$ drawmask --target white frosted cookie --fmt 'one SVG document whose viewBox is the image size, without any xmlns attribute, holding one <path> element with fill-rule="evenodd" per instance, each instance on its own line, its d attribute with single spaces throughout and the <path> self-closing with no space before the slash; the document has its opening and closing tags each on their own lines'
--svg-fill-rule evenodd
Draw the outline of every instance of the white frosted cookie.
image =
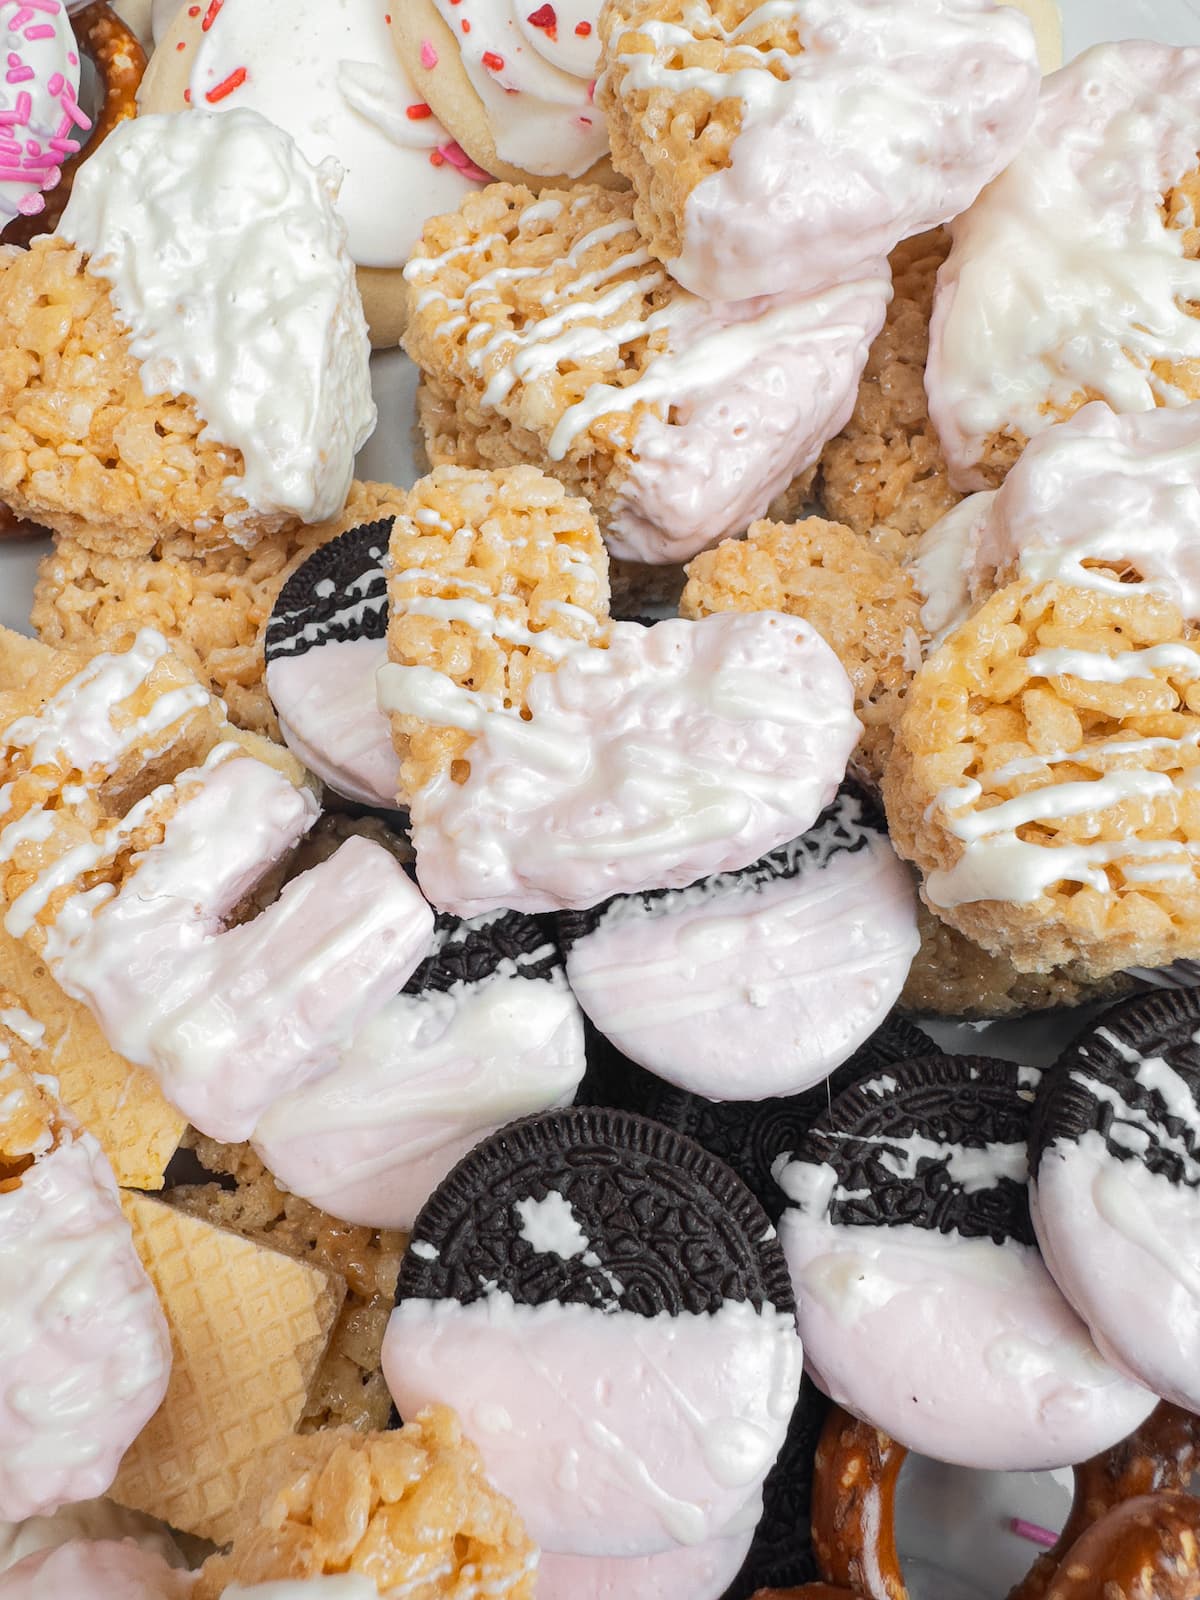
<svg viewBox="0 0 1200 1600">
<path fill-rule="evenodd" d="M 396 343 L 404 328 L 406 295 L 400 272 L 426 218 L 455 208 L 466 192 L 487 178 L 468 161 L 418 92 L 393 49 L 382 8 L 371 0 L 226 0 L 213 15 L 207 7 L 183 5 L 176 10 L 143 82 L 138 103 L 144 112 L 181 112 L 188 106 L 219 111 L 241 107 L 257 111 L 292 135 L 305 157 L 317 165 L 330 156 L 345 170 L 336 204 L 347 228 L 347 246 L 356 266 L 373 342 L 377 347 Z"/>
<path fill-rule="evenodd" d="M 624 184 L 608 162 L 608 130 L 593 95 L 599 60 L 599 0 L 561 0 L 539 5 L 520 0 L 407 0 L 391 8 L 390 21 L 398 52 L 421 94 L 476 164 L 497 178 L 538 188 L 577 179 L 623 188 Z"/>
<path fill-rule="evenodd" d="M 938 277 L 926 378 L 930 409 L 957 489 L 995 488 L 1031 437 L 1098 398 L 1120 413 L 1179 405 L 1200 397 L 1200 234 L 1195 224 L 1195 203 L 1200 194 L 1200 51 L 1135 41 L 1097 46 L 1045 81 L 1033 133 L 1015 161 L 952 226 L 953 248 Z"/>
</svg>

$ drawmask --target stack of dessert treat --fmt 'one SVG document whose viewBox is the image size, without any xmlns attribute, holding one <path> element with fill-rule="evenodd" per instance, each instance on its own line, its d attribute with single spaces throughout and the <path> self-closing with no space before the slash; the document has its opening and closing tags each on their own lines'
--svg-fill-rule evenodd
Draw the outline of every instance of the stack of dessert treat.
<svg viewBox="0 0 1200 1600">
<path fill-rule="evenodd" d="M 465 0 L 232 0 L 122 7 L 0 0 L 9 51 L 0 107 L 0 498 L 12 523 L 50 531 L 28 636 L 0 630 L 0 1600 L 375 1600 L 783 1600 L 906 1600 L 894 1515 L 905 1455 L 1002 1472 L 1073 1468 L 1076 1499 L 1014 1600 L 1200 1596 L 1200 1161 L 1200 226 L 1200 49 L 1113 43 L 1041 78 L 1053 17 L 977 0 L 565 0 L 533 9 Z M 400 338 L 420 372 L 418 482 L 358 482 L 354 459 L 376 426 L 369 350 Z M 1085 1002 L 1075 1037 L 1049 1068 L 937 1049 L 915 1017 L 1006 1017 Z"/>
</svg>

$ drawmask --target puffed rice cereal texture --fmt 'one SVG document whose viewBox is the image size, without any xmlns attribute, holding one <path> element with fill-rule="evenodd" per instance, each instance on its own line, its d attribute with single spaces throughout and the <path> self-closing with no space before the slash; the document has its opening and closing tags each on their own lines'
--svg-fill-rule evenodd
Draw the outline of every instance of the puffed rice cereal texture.
<svg viewBox="0 0 1200 1600">
<path fill-rule="evenodd" d="M 910 688 L 883 786 L 892 841 L 923 873 L 922 897 L 939 916 L 988 951 L 1006 955 L 1018 971 L 1043 972 L 1069 965 L 1081 976 L 1096 980 L 1128 966 L 1159 967 L 1200 953 L 1200 641 L 1172 605 L 1142 590 L 1113 595 L 1094 590 L 1019 582 L 1000 590 L 926 661 Z"/>
<path fill-rule="evenodd" d="M 494 1490 L 484 1475 L 478 1451 L 463 1435 L 458 1419 L 447 1407 L 431 1407 L 397 1431 L 361 1435 L 350 1429 L 334 1429 L 286 1441 L 264 1462 L 262 1499 L 228 1554 L 211 1557 L 199 1574 L 193 1600 L 217 1600 L 227 1586 L 353 1572 L 372 1578 L 382 1594 L 401 1592 L 412 1600 L 472 1600 L 482 1594 L 513 1600 L 533 1600 L 538 1554 L 511 1503 Z"/>
</svg>

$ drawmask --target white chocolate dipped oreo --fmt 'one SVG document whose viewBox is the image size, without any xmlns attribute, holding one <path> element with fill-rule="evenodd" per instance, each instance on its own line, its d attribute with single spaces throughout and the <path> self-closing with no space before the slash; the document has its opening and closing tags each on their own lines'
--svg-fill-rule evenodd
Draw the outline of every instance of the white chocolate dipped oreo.
<svg viewBox="0 0 1200 1600">
<path fill-rule="evenodd" d="M 543 1549 L 556 1554 L 611 1559 L 654 1557 L 745 1534 L 760 1517 L 762 1482 L 783 1445 L 799 1389 L 800 1353 L 782 1256 L 767 1219 L 731 1172 L 686 1139 L 640 1117 L 579 1108 L 526 1120 L 478 1147 L 442 1185 L 418 1219 L 384 1346 L 384 1375 L 403 1415 L 452 1392 L 495 1485 L 510 1496 Z"/>
<path fill-rule="evenodd" d="M 910 1449 L 953 1464 L 1004 1471 L 1059 1467 L 1089 1458 L 1124 1438 L 1156 1406 L 1157 1396 L 1108 1365 L 1049 1274 L 1034 1241 L 1027 1194 L 1027 1137 L 1038 1071 L 980 1057 L 929 1057 L 896 1065 L 840 1094 L 780 1170 L 779 1181 L 792 1203 L 779 1226 L 796 1293 L 808 1372 L 835 1401 Z"/>
<path fill-rule="evenodd" d="M 404 328 L 407 298 L 401 271 L 427 217 L 455 209 L 464 194 L 489 178 L 469 160 L 430 109 L 394 50 L 384 8 L 370 0 L 224 0 L 214 7 L 180 6 L 167 26 L 138 98 L 145 113 L 251 108 L 287 132 L 314 166 L 332 157 L 344 172 L 335 203 L 347 229 L 347 247 L 355 265 L 374 345 L 395 344 Z"/>
<path fill-rule="evenodd" d="M 530 917 L 504 912 L 468 923 L 440 916 L 432 949 L 400 994 L 374 1015 L 342 1052 L 337 1068 L 326 1077 L 275 1102 L 256 1128 L 253 1143 L 268 1168 L 288 1188 L 337 1218 L 373 1227 L 411 1229 L 419 1210 L 448 1172 L 474 1145 L 511 1120 L 570 1102 L 585 1071 L 583 1021 L 549 931 Z"/>
<path fill-rule="evenodd" d="M 846 787 L 809 831 L 742 870 L 703 880 L 683 890 L 621 897 L 592 911 L 559 916 L 569 981 L 590 1019 L 626 1057 L 684 1090 L 716 1100 L 753 1100 L 793 1095 L 824 1079 L 876 1031 L 899 995 L 918 944 L 914 882 L 891 848 L 881 823 L 870 819 L 861 791 Z"/>
<path fill-rule="evenodd" d="M 1200 1003 L 1191 989 L 1142 995 L 1109 1011 L 1083 1031 L 1050 1071 L 1040 1093 L 1032 1143 L 1031 1209 L 1039 1243 L 1056 1281 L 1110 1361 L 1158 1394 L 1191 1412 L 1200 1409 L 1200 1037 Z"/>
<path fill-rule="evenodd" d="M 266 684 L 286 743 L 303 764 L 339 795 L 369 806 L 395 809 L 400 788 L 400 762 L 393 748 L 388 721 L 377 705 L 376 673 L 387 660 L 387 580 L 384 565 L 392 521 L 386 520 L 352 529 L 313 554 L 293 575 L 280 593 L 265 631 Z"/>
</svg>

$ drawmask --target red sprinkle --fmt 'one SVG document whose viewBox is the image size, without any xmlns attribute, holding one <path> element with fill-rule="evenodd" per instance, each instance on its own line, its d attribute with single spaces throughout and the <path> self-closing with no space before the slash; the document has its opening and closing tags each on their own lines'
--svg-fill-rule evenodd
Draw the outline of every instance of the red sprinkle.
<svg viewBox="0 0 1200 1600">
<path fill-rule="evenodd" d="M 191 104 L 192 96 L 190 88 L 186 88 L 184 92 L 184 99 L 186 104 Z"/>
<path fill-rule="evenodd" d="M 188 15 L 194 18 L 200 14 L 201 8 L 199 5 L 191 5 L 188 9 Z"/>
<path fill-rule="evenodd" d="M 442 154 L 440 150 L 436 149 L 430 152 L 429 161 L 435 167 L 440 167 L 446 164 L 446 157 Z"/>
<path fill-rule="evenodd" d="M 224 0 L 211 0 L 201 25 L 203 33 L 209 31 L 220 11 Z"/>
<path fill-rule="evenodd" d="M 504 61 L 503 57 L 496 53 L 491 51 L 485 51 L 482 56 L 482 64 L 491 71 L 496 72 L 503 70 L 504 66 Z"/>
<path fill-rule="evenodd" d="M 432 114 L 430 106 L 425 103 L 414 103 L 406 107 L 406 115 L 409 120 L 417 121 L 429 118 Z"/>
<path fill-rule="evenodd" d="M 574 31 L 577 36 L 586 38 L 592 33 L 592 24 L 585 20 L 577 24 Z"/>
<path fill-rule="evenodd" d="M 177 43 L 176 48 L 177 52 L 183 52 L 186 48 L 186 42 L 181 40 Z"/>
<path fill-rule="evenodd" d="M 247 70 L 243 67 L 239 67 L 229 74 L 227 78 L 206 93 L 205 98 L 208 103 L 214 104 L 226 98 L 244 83 L 247 77 Z"/>
<path fill-rule="evenodd" d="M 471 30 L 471 24 L 468 19 L 464 19 L 461 23 L 461 29 L 464 34 L 469 34 Z"/>
<path fill-rule="evenodd" d="M 533 26 L 546 32 L 549 39 L 553 42 L 557 42 L 557 16 L 553 5 L 547 3 L 542 5 L 528 16 L 526 20 Z"/>
</svg>

